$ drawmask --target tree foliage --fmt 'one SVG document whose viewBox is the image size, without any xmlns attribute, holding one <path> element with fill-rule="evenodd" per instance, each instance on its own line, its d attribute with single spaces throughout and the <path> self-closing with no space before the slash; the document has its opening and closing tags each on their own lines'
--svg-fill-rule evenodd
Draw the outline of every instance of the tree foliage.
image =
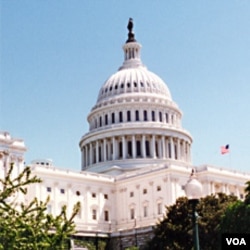
<svg viewBox="0 0 250 250">
<path fill-rule="evenodd" d="M 166 214 L 163 220 L 156 226 L 153 239 L 148 242 L 146 249 L 156 249 L 163 250 L 167 249 L 184 250 L 188 250 L 193 248 L 192 228 L 192 209 L 186 197 L 182 197 L 177 199 L 175 204 L 166 208 Z M 217 249 L 220 244 L 220 226 L 221 218 L 228 206 L 238 199 L 234 196 L 230 196 L 220 193 L 216 195 L 210 195 L 202 198 L 197 206 L 199 231 L 200 248 L 204 250 L 212 250 Z"/>
<path fill-rule="evenodd" d="M 0 180 L 0 249 L 9 250 L 9 249 L 14 250 L 16 249 L 21 250 L 54 250 L 65 249 L 65 244 L 74 230 L 75 225 L 73 220 L 80 208 L 79 202 L 75 205 L 71 216 L 67 219 L 66 210 L 66 206 L 63 207 L 59 215 L 54 217 L 46 212 L 49 199 L 48 197 L 45 202 L 39 201 L 35 197 L 28 205 L 23 202 L 20 203 L 15 197 L 27 194 L 27 187 L 32 184 L 41 182 L 41 180 L 35 176 L 31 176 L 31 171 L 29 167 L 25 168 L 18 176 L 13 177 L 13 165 L 12 163 L 5 178 Z"/>
<path fill-rule="evenodd" d="M 249 180 L 246 184 L 245 192 L 246 192 L 245 200 L 244 201 L 240 201 L 240 200 L 231 205 L 226 209 L 225 214 L 222 219 L 221 225 L 221 229 L 222 233 L 250 233 L 250 182 Z"/>
</svg>

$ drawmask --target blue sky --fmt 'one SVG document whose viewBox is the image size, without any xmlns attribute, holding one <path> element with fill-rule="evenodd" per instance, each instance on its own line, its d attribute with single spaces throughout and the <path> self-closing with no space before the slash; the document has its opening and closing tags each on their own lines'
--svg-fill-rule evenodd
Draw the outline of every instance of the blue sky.
<svg viewBox="0 0 250 250">
<path fill-rule="evenodd" d="M 192 154 L 193 164 L 198 165 L 207 163 L 218 166 L 250 172 L 250 14 L 250 1 L 244 0 L 238 1 L 183 1 L 66 1 L 62 0 L 26 1 L 2 1 L 1 5 L 0 112 L 0 130 L 9 131 L 12 136 L 24 139 L 27 147 L 26 162 L 39 158 L 51 158 L 58 167 L 80 170 L 80 152 L 78 144 L 82 135 L 88 131 L 88 124 L 86 118 L 96 101 L 98 92 L 105 80 L 119 68 L 123 61 L 122 47 L 127 37 L 127 24 L 129 17 L 133 18 L 136 38 L 142 45 L 141 58 L 148 69 L 159 75 L 167 84 L 174 100 L 183 112 L 182 124 L 193 136 Z M 220 156 L 220 146 L 230 143 L 230 154 Z"/>
</svg>

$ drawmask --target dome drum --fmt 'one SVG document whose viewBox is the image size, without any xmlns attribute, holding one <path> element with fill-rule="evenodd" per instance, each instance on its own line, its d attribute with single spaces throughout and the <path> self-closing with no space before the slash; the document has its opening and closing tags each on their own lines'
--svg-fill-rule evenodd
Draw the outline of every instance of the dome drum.
<svg viewBox="0 0 250 250">
<path fill-rule="evenodd" d="M 105 132 L 101 131 L 86 134 L 82 139 L 80 144 L 82 155 L 84 169 L 89 169 L 89 170 L 97 164 L 103 165 L 104 170 L 108 164 L 110 166 L 115 164 L 121 166 L 130 162 L 132 166 L 141 167 L 145 167 L 149 164 L 153 164 L 155 160 L 160 161 L 170 160 L 173 161 L 191 163 L 190 155 L 190 151 L 192 140 L 191 136 L 187 132 L 182 130 L 178 131 L 169 129 L 144 128 L 138 127 L 139 128 L 133 127 L 133 129 L 123 128 L 114 128 L 106 129 Z"/>
</svg>

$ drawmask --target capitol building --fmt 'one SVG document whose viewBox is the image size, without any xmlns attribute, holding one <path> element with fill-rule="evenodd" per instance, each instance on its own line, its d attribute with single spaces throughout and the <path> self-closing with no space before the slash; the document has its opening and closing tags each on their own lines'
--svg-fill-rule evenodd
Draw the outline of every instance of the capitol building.
<svg viewBox="0 0 250 250">
<path fill-rule="evenodd" d="M 124 61 L 117 71 L 108 78 L 100 88 L 96 102 L 87 116 L 89 130 L 84 132 L 79 142 L 81 154 L 81 170 L 77 172 L 55 167 L 52 161 L 42 159 L 32 161 L 30 165 L 33 174 L 42 179 L 42 183 L 34 184 L 28 192 L 27 202 L 35 197 L 44 201 L 50 195 L 50 202 L 47 208 L 48 212 L 57 215 L 63 205 L 67 205 L 68 211 L 72 211 L 74 204 L 80 202 L 81 208 L 75 219 L 76 227 L 76 236 L 106 238 L 110 236 L 120 242 L 118 249 L 123 249 L 130 244 L 139 245 L 152 231 L 152 227 L 165 215 L 165 207 L 174 204 L 177 198 L 185 195 L 184 187 L 188 180 L 192 169 L 195 169 L 197 178 L 201 182 L 203 196 L 220 192 L 228 194 L 234 194 L 243 200 L 244 196 L 245 181 L 250 180 L 250 174 L 209 165 L 194 166 L 191 159 L 192 137 L 191 133 L 182 127 L 182 112 L 173 99 L 167 85 L 159 76 L 148 70 L 141 60 L 141 44 L 137 41 L 133 32 L 133 23 L 131 18 L 128 25 L 128 37 L 123 47 Z M 0 177 L 3 178 L 10 163 L 14 163 L 14 169 L 17 174 L 24 168 L 25 153 L 27 149 L 23 140 L 14 138 L 7 132 L 0 132 Z"/>
</svg>

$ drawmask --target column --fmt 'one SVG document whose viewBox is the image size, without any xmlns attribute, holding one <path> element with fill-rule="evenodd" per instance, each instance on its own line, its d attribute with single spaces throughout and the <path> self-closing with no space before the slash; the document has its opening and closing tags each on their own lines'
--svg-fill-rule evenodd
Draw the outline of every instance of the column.
<svg viewBox="0 0 250 250">
<path fill-rule="evenodd" d="M 174 159 L 175 152 L 174 149 L 174 144 L 173 139 L 174 138 L 170 137 L 170 149 L 171 153 L 170 151 L 171 157 L 171 159 Z"/>
<path fill-rule="evenodd" d="M 155 121 L 158 122 L 159 122 L 159 111 L 157 110 L 155 110 Z"/>
<path fill-rule="evenodd" d="M 163 153 L 162 152 L 162 144 L 160 139 L 157 139 L 158 151 L 158 158 L 162 158 Z"/>
<path fill-rule="evenodd" d="M 136 146 L 135 139 L 135 135 L 132 135 L 132 155 L 133 159 L 136 158 Z"/>
<path fill-rule="evenodd" d="M 82 148 L 82 169 L 85 168 L 86 168 L 86 148 L 84 145 Z"/>
<path fill-rule="evenodd" d="M 151 144 L 151 154 L 152 158 L 156 158 L 155 149 L 155 135 L 152 135 Z"/>
<path fill-rule="evenodd" d="M 96 144 L 96 163 L 100 162 L 99 161 L 99 142 L 97 139 Z"/>
<path fill-rule="evenodd" d="M 166 153 L 165 140 L 165 136 L 162 135 L 161 139 L 162 149 L 162 158 L 165 159 L 166 157 Z"/>
<path fill-rule="evenodd" d="M 142 157 L 145 158 L 146 158 L 146 154 L 145 145 L 145 135 L 142 135 L 142 146 L 141 144 L 142 148 Z"/>
<path fill-rule="evenodd" d="M 180 160 L 181 159 L 181 155 L 180 144 L 180 140 L 181 139 L 177 138 L 177 160 Z"/>
<path fill-rule="evenodd" d="M 126 149 L 126 143 L 125 136 L 122 136 L 122 158 L 125 159 L 126 159 L 126 154 L 127 156 Z"/>
<path fill-rule="evenodd" d="M 88 152 L 89 154 L 88 150 L 89 152 L 88 145 L 85 145 L 85 154 L 86 158 L 85 163 L 86 161 L 86 168 L 89 164 L 89 155 Z"/>
<path fill-rule="evenodd" d="M 90 144 L 90 148 L 89 152 L 90 164 L 91 166 L 93 163 L 93 147 L 91 142 Z"/>
<path fill-rule="evenodd" d="M 185 158 L 184 157 L 185 154 L 184 145 L 185 142 L 182 140 L 181 147 L 181 159 L 183 162 Z"/>
<path fill-rule="evenodd" d="M 214 182 L 211 181 L 210 183 L 211 189 L 210 188 L 211 192 L 210 190 L 211 194 L 215 194 L 215 187 Z"/>
<path fill-rule="evenodd" d="M 188 162 L 191 162 L 191 153 L 190 149 L 191 145 L 188 143 L 187 144 L 188 159 Z"/>
<path fill-rule="evenodd" d="M 167 159 L 170 158 L 169 149 L 169 140 L 167 136 L 166 141 L 166 157 Z"/>
<path fill-rule="evenodd" d="M 115 160 L 116 158 L 116 148 L 115 141 L 115 137 L 112 137 L 112 142 L 113 150 L 113 154 L 112 159 Z"/>
<path fill-rule="evenodd" d="M 112 159 L 111 156 L 111 142 L 110 139 L 107 143 L 108 149 L 108 154 L 107 155 L 108 161 Z"/>
<path fill-rule="evenodd" d="M 104 157 L 103 158 L 105 163 L 107 160 L 107 154 L 106 149 L 107 143 L 106 138 L 104 138 L 103 143 L 103 151 Z"/>
</svg>

